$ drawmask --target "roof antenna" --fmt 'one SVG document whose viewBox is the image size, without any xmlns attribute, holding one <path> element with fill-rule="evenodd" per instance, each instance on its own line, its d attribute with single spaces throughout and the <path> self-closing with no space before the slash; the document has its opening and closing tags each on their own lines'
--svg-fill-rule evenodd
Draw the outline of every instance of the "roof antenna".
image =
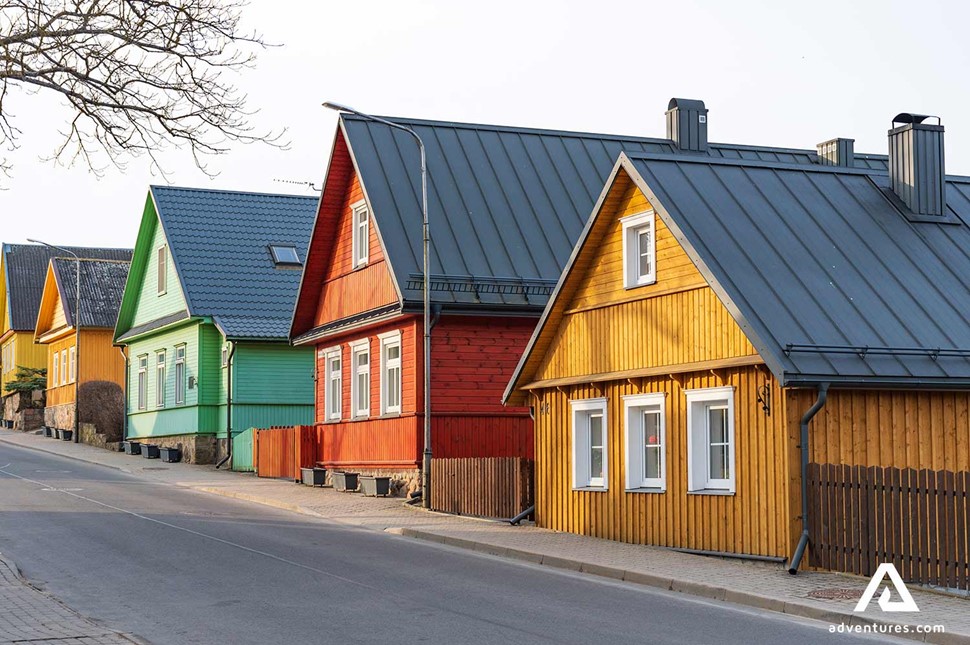
<svg viewBox="0 0 970 645">
<path fill-rule="evenodd" d="M 273 179 L 274 182 L 294 185 L 298 185 L 306 187 L 316 192 L 321 192 L 321 189 L 316 187 L 314 183 L 309 181 L 300 181 L 281 179 Z"/>
</svg>

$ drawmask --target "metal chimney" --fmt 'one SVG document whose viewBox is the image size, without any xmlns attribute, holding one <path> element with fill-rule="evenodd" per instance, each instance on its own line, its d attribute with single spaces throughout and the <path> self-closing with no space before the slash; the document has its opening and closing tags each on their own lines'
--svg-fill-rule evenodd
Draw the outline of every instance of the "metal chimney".
<svg viewBox="0 0 970 645">
<path fill-rule="evenodd" d="M 703 101 L 699 100 L 672 98 L 669 102 L 666 113 L 667 135 L 681 151 L 706 152 L 708 148 L 707 125 L 707 110 Z"/>
<path fill-rule="evenodd" d="M 817 144 L 817 151 L 819 164 L 826 165 L 850 167 L 854 167 L 854 139 L 836 138 Z"/>
<path fill-rule="evenodd" d="M 893 120 L 893 128 L 888 131 L 889 147 L 889 170 L 891 187 L 900 200 L 916 215 L 943 216 L 945 207 L 944 129 L 938 117 L 900 112 Z M 925 124 L 925 120 L 936 118 L 937 125 Z"/>
</svg>

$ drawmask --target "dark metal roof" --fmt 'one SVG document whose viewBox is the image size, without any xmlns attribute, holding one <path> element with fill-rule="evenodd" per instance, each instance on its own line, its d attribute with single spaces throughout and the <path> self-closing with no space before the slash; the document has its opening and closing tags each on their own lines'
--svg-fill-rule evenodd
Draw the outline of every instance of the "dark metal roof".
<svg viewBox="0 0 970 645">
<path fill-rule="evenodd" d="M 3 278 L 6 282 L 7 305 L 10 318 L 10 328 L 17 331 L 26 331 L 33 330 L 36 323 L 49 263 L 52 258 L 66 255 L 63 251 L 40 245 L 3 244 L 3 264 L 6 272 Z M 129 249 L 71 247 L 63 247 L 83 258 L 129 261 L 133 252 Z"/>
<path fill-rule="evenodd" d="M 431 273 L 443 278 L 446 288 L 432 290 L 432 301 L 446 305 L 509 307 L 544 307 L 549 295 L 508 288 L 510 279 L 538 284 L 558 278 L 620 151 L 686 157 L 667 139 L 648 138 L 420 120 L 387 117 L 414 129 L 423 139 L 427 149 L 429 177 L 429 216 L 432 235 Z M 408 277 L 421 272 L 421 224 L 419 158 L 414 140 L 407 134 L 345 113 L 341 123 L 404 301 L 421 301 L 421 292 Z M 817 151 L 710 143 L 705 158 L 764 161 L 815 166 L 818 162 Z M 886 156 L 857 154 L 855 163 L 858 168 L 886 172 Z M 473 289 L 457 289 L 449 286 L 457 281 L 474 281 Z"/>
<path fill-rule="evenodd" d="M 835 167 L 808 167 L 755 162 L 733 163 L 699 157 L 631 156 L 620 159 L 679 240 L 771 368 L 788 385 L 829 381 L 856 384 L 967 386 L 970 382 L 970 192 L 970 179 L 952 179 L 947 182 L 947 202 L 953 223 L 913 223 L 888 196 L 888 176 Z"/>
<path fill-rule="evenodd" d="M 81 313 L 79 317 L 81 327 L 114 328 L 121 302 L 130 265 L 128 261 L 81 259 L 80 264 Z M 75 326 L 75 310 L 77 306 L 77 262 L 72 258 L 54 258 L 51 263 L 67 321 L 70 326 Z"/>
<path fill-rule="evenodd" d="M 220 321 L 223 332 L 231 338 L 285 339 L 288 335 L 290 317 L 300 281 L 300 272 L 275 266 L 268 250 L 269 244 L 293 244 L 298 250 L 300 261 L 304 261 L 318 201 L 316 197 L 252 193 L 159 186 L 151 186 L 151 193 L 169 245 L 174 264 L 181 280 L 187 305 L 192 316 L 212 316 Z"/>
</svg>

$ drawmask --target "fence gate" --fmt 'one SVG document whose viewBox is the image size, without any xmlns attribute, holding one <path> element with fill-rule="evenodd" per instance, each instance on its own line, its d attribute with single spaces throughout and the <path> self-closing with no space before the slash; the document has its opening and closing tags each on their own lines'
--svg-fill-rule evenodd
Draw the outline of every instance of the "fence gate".
<svg viewBox="0 0 970 645">
<path fill-rule="evenodd" d="M 259 477 L 300 480 L 300 467 L 313 467 L 317 461 L 316 434 L 314 426 L 287 426 L 254 430 L 253 443 L 254 467 Z"/>
<path fill-rule="evenodd" d="M 431 505 L 434 510 L 456 514 L 498 518 L 512 518 L 534 503 L 533 488 L 533 460 L 516 457 L 506 458 L 472 458 L 432 459 L 431 476 Z"/>
<path fill-rule="evenodd" d="M 968 542 L 968 519 L 970 515 L 970 472 L 941 471 L 855 466 L 813 463 L 809 465 L 808 478 L 811 563 L 820 568 L 871 576 L 882 561 L 893 563 L 905 581 L 961 589 L 970 589 L 970 546 Z"/>
</svg>

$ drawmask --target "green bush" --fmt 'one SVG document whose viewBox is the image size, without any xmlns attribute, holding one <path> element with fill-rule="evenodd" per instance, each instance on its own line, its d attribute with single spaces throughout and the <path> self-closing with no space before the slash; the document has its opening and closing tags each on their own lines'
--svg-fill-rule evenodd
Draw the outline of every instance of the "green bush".
<svg viewBox="0 0 970 645">
<path fill-rule="evenodd" d="M 6 385 L 5 390 L 8 393 L 18 392 L 27 393 L 38 389 L 42 390 L 46 388 L 47 380 L 46 376 L 47 372 L 46 368 L 31 368 L 18 366 L 16 372 L 15 379 Z"/>
</svg>

